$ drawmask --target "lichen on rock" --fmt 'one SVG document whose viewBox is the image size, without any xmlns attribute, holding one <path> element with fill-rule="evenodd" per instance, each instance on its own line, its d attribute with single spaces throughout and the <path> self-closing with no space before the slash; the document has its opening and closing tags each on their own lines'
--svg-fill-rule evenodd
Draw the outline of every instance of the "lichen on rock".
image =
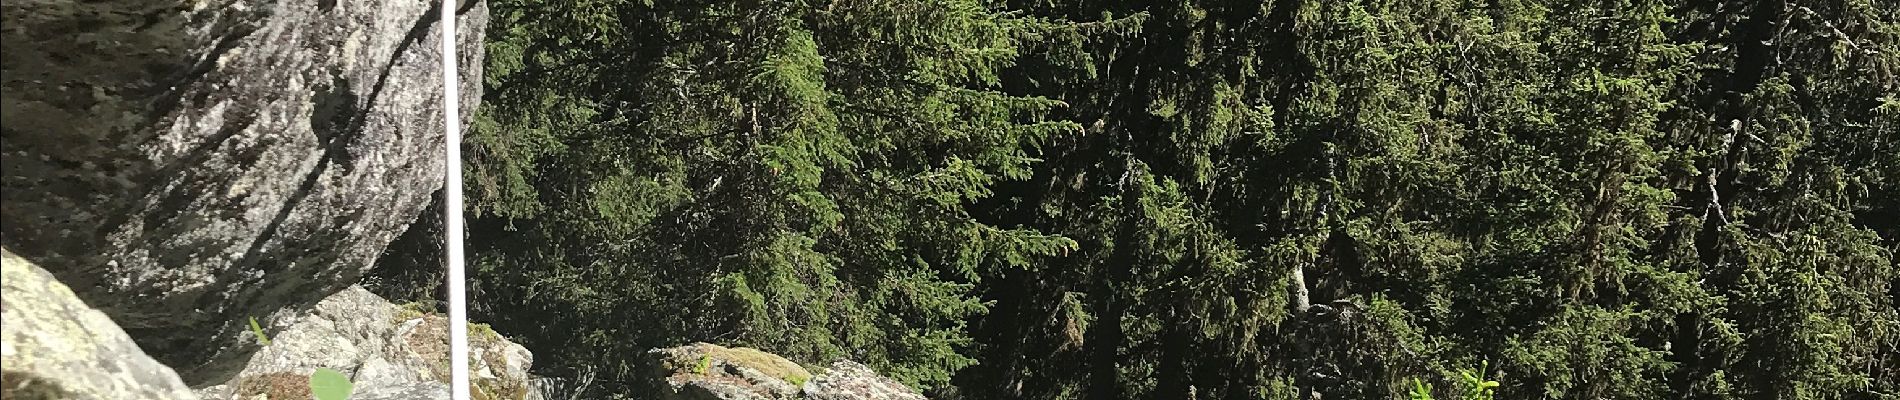
<svg viewBox="0 0 1900 400">
<path fill-rule="evenodd" d="M 7 250 L 0 249 L 0 309 L 5 323 L 0 325 L 0 374 L 0 398 L 11 399 L 55 398 L 60 399 L 197 399 L 172 370 L 146 355 L 128 336 L 103 313 L 87 306 L 65 285 L 54 279 L 51 274 Z"/>
<path fill-rule="evenodd" d="M 663 389 L 659 398 L 666 400 L 922 400 L 923 396 L 914 389 L 876 373 L 867 366 L 847 360 L 840 360 L 816 374 L 795 362 L 773 354 L 750 348 L 732 348 L 706 343 L 695 343 L 690 345 L 651 350 L 656 375 Z"/>
<path fill-rule="evenodd" d="M 334 369 L 350 377 L 356 388 L 363 393 L 383 393 L 392 396 L 432 392 L 434 386 L 447 387 L 449 352 L 446 317 L 394 304 L 354 285 L 302 312 L 287 311 L 270 319 L 278 322 L 265 330 L 272 331 L 270 344 L 259 349 L 236 375 L 218 385 L 205 387 L 198 392 L 210 400 L 251 399 L 259 384 L 246 382 L 270 382 L 273 376 L 307 377 L 318 368 Z M 512 400 L 535 399 L 528 390 L 532 353 L 489 330 L 471 328 L 471 391 L 477 400 Z"/>
<path fill-rule="evenodd" d="M 0 370 L 0 398 L 11 400 L 59 400 L 72 398 L 77 396 L 59 386 L 60 385 L 45 378 L 33 374 L 8 370 Z"/>
<path fill-rule="evenodd" d="M 805 399 L 816 400 L 925 400 L 923 396 L 911 388 L 890 378 L 879 375 L 869 367 L 859 363 L 847 360 L 838 360 L 826 369 L 825 373 L 813 378 L 811 382 L 804 386 Z"/>
<path fill-rule="evenodd" d="M 660 375 L 670 390 L 662 394 L 662 399 L 671 400 L 758 399 L 797 399 L 798 388 L 790 382 L 807 380 L 812 375 L 801 366 L 784 358 L 751 348 L 731 348 L 705 343 L 696 343 L 691 345 L 650 351 L 657 357 Z"/>
</svg>

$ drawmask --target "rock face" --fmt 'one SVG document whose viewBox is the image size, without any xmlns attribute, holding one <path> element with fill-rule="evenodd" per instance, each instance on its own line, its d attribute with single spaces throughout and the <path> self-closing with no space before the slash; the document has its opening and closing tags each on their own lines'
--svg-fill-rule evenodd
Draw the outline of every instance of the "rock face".
<svg viewBox="0 0 1900 400">
<path fill-rule="evenodd" d="M 259 394 L 284 393 L 302 400 L 294 389 L 307 389 L 308 377 L 318 368 L 334 369 L 350 377 L 358 393 L 351 398 L 447 398 L 449 374 L 447 323 L 443 317 L 394 304 L 354 285 L 303 312 L 287 312 L 274 318 L 278 326 L 263 327 L 271 343 L 258 350 L 232 380 L 198 390 L 207 400 L 252 399 Z M 485 400 L 513 400 L 532 399 L 529 388 L 532 355 L 524 348 L 475 325 L 471 325 L 471 373 L 474 398 Z M 441 390 L 442 396 L 424 395 Z"/>
<path fill-rule="evenodd" d="M 0 8 L 0 44 L 7 52 L 0 66 L 0 109 L 4 114 L 0 175 L 0 221 L 6 246 L 36 261 L 127 330 L 142 347 L 196 383 L 227 376 L 254 347 L 225 346 L 245 333 L 246 317 L 305 307 L 353 282 L 423 208 L 440 185 L 442 155 L 439 2 L 412 0 L 7 0 Z M 483 30 L 488 11 L 481 1 L 458 5 L 463 116 L 470 115 L 480 97 Z"/>
<path fill-rule="evenodd" d="M 0 329 L 0 376 L 0 399 L 197 399 L 171 369 L 160 364 L 144 353 L 104 314 L 87 306 L 47 272 L 8 251 L 0 250 L 0 305 L 4 321 Z"/>
<path fill-rule="evenodd" d="M 665 388 L 659 397 L 664 400 L 782 400 L 799 399 L 822 400 L 925 400 L 923 396 L 913 389 L 894 380 L 878 375 L 867 366 L 847 360 L 838 361 L 815 375 L 798 364 L 781 357 L 750 348 L 730 348 L 704 343 L 696 343 L 691 345 L 652 350 L 657 376 Z"/>
</svg>

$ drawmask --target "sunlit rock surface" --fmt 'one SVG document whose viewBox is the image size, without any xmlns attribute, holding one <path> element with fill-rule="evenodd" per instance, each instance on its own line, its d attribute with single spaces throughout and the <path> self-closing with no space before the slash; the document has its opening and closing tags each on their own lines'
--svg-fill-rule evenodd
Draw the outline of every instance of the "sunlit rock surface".
<svg viewBox="0 0 1900 400">
<path fill-rule="evenodd" d="M 102 0 L 98 1 L 8 0 L 0 8 L 0 43 L 7 51 L 0 68 L 0 111 L 4 111 L 0 211 L 5 246 L 38 263 L 119 324 L 151 355 L 177 369 L 189 383 L 228 378 L 255 347 L 231 346 L 245 334 L 248 317 L 305 307 L 355 282 L 390 241 L 417 217 L 442 182 L 442 154 L 439 2 L 376 0 Z M 457 6 L 462 115 L 471 115 L 480 97 L 486 3 L 475 1 Z"/>
</svg>

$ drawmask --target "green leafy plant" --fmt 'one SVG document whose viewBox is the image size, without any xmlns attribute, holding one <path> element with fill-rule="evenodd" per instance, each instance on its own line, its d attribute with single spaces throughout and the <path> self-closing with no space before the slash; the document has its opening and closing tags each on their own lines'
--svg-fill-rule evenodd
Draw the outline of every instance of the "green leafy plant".
<svg viewBox="0 0 1900 400">
<path fill-rule="evenodd" d="M 310 376 L 310 387 L 312 395 L 318 400 L 347 400 L 353 391 L 353 384 L 346 376 L 339 372 L 328 368 L 319 368 Z"/>
<path fill-rule="evenodd" d="M 1485 379 L 1485 372 L 1488 368 L 1488 360 L 1476 370 L 1466 369 L 1459 371 L 1464 390 L 1458 400 L 1493 400 L 1495 395 L 1495 388 L 1501 385 L 1498 381 Z M 1409 400 L 1433 400 L 1432 393 L 1432 385 L 1414 377 L 1414 385 L 1408 397 Z"/>
<path fill-rule="evenodd" d="M 695 374 L 705 374 L 710 370 L 712 358 L 709 356 L 702 356 L 695 367 Z"/>
<path fill-rule="evenodd" d="M 263 331 L 255 318 L 256 317 L 249 317 L 249 326 L 252 332 L 263 346 L 268 346 L 272 343 Z"/>
<path fill-rule="evenodd" d="M 1424 382 L 1417 378 L 1413 378 L 1414 386 L 1407 399 L 1414 400 L 1433 400 L 1431 393 L 1432 388 L 1430 384 Z"/>
</svg>

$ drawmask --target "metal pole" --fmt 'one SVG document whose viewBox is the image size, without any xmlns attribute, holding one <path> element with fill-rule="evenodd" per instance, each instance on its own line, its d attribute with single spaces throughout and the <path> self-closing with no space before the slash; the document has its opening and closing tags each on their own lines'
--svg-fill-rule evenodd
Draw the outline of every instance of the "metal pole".
<svg viewBox="0 0 1900 400">
<path fill-rule="evenodd" d="M 460 151 L 462 133 L 459 119 L 458 42 L 456 38 L 456 0 L 443 0 L 441 10 L 442 43 L 441 53 L 444 88 L 443 109 L 445 132 L 445 226 L 449 320 L 451 375 L 451 391 L 453 400 L 470 400 L 464 255 L 463 250 L 464 234 L 462 212 L 462 165 Z"/>
</svg>

